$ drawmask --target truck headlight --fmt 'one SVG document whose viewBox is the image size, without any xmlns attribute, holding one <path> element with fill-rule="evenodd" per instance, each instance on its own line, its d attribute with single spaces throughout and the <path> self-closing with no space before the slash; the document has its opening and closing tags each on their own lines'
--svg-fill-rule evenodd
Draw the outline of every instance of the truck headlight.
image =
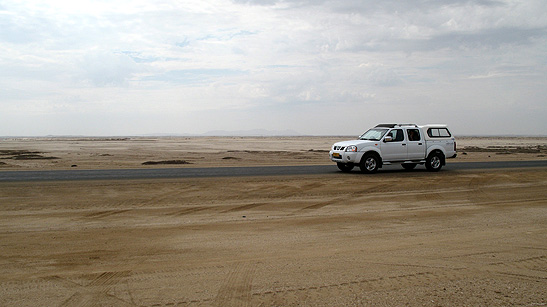
<svg viewBox="0 0 547 307">
<path fill-rule="evenodd" d="M 353 145 L 349 146 L 348 146 L 345 151 L 348 152 L 357 152 L 357 146 Z"/>
</svg>

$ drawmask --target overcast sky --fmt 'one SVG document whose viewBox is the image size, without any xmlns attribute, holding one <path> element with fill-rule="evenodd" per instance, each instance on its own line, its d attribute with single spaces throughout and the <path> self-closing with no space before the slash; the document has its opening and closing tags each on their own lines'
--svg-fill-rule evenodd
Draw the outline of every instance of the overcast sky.
<svg viewBox="0 0 547 307">
<path fill-rule="evenodd" d="M 379 122 L 447 123 L 456 135 L 508 134 L 547 135 L 547 0 L 404 0 L 193 0 L 171 1 L 135 0 L 50 0 L 46 1 L 0 0 L 0 136 L 38 135 L 130 135 L 160 133 L 203 133 L 211 130 L 288 129 L 310 135 L 356 135 Z"/>
</svg>

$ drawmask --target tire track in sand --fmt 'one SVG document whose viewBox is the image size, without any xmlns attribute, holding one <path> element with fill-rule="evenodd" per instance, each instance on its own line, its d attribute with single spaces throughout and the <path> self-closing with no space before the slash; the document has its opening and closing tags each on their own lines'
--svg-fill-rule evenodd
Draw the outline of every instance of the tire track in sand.
<svg viewBox="0 0 547 307">
<path fill-rule="evenodd" d="M 225 280 L 213 302 L 213 306 L 251 306 L 251 294 L 252 282 L 254 275 L 256 265 L 252 263 L 239 262 L 235 265 L 234 269 L 230 272 Z"/>
<path fill-rule="evenodd" d="M 103 272 L 97 276 L 86 285 L 83 285 L 58 276 L 51 276 L 46 279 L 57 282 L 67 288 L 75 290 L 73 294 L 63 302 L 59 306 L 100 306 L 105 304 L 109 305 L 124 306 L 133 306 L 134 304 L 112 295 L 108 293 L 112 287 L 120 283 L 121 280 L 127 278 L 131 273 L 128 271 L 122 271 L 118 272 Z"/>
</svg>

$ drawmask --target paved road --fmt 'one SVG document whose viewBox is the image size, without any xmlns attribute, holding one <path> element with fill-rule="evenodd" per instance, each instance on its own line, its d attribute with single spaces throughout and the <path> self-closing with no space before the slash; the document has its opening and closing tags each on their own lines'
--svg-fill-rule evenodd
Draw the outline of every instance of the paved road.
<svg viewBox="0 0 547 307">
<path fill-rule="evenodd" d="M 334 164 L 332 165 L 277 166 L 237 167 L 195 168 L 170 168 L 142 169 L 119 169 L 97 170 L 58 170 L 36 171 L 0 171 L 0 182 L 51 181 L 94 180 L 152 179 L 171 178 L 227 177 L 252 176 L 308 175 L 329 174 L 340 172 Z M 537 161 L 483 162 L 470 162 L 448 163 L 441 172 L 445 171 L 479 169 L 518 168 L 541 167 L 547 167 L 547 160 Z M 378 173 L 399 172 L 404 170 L 398 165 L 384 167 Z M 413 172 L 425 172 L 425 168 L 419 167 Z"/>
</svg>

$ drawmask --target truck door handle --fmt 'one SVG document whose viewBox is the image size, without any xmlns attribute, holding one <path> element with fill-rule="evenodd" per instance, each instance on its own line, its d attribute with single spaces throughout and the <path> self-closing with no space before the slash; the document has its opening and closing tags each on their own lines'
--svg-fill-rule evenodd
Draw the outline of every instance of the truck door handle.
<svg viewBox="0 0 547 307">
<path fill-rule="evenodd" d="M 418 145 L 424 145 L 422 143 L 418 143 Z"/>
<path fill-rule="evenodd" d="M 406 144 L 402 144 L 402 146 L 406 146 Z"/>
</svg>

